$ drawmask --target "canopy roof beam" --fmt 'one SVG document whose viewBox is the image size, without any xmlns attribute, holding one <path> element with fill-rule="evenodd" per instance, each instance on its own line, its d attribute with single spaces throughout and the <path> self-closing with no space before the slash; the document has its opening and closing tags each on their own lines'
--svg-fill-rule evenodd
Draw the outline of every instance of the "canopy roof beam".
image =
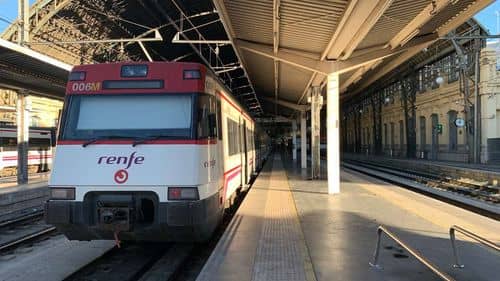
<svg viewBox="0 0 500 281">
<path fill-rule="evenodd" d="M 280 18 L 279 14 L 280 4 L 280 0 L 273 0 L 273 53 L 275 56 L 278 54 L 280 39 Z M 280 66 L 278 60 L 274 59 L 274 93 L 275 103 L 274 114 L 276 115 L 278 114 L 277 109 L 277 104 L 279 92 L 279 70 Z"/>
<path fill-rule="evenodd" d="M 239 48 L 294 66 L 300 68 L 325 75 L 332 73 L 344 73 L 360 67 L 397 54 L 412 48 L 421 48 L 422 43 L 426 43 L 437 39 L 437 34 L 432 34 L 430 35 L 422 36 L 412 41 L 411 43 L 399 48 L 392 50 L 388 47 L 359 55 L 343 61 L 323 61 L 300 55 L 296 52 L 290 52 L 285 49 L 280 49 L 275 56 L 272 47 L 264 44 L 256 43 L 240 40 L 236 40 L 235 42 Z"/>
<path fill-rule="evenodd" d="M 360 83 L 357 88 L 346 96 L 341 96 L 342 100 L 355 95 L 359 93 L 364 89 L 368 87 L 382 77 L 389 73 L 424 49 L 430 46 L 436 40 L 432 40 L 422 44 L 420 48 L 408 48 L 405 52 L 389 63 L 372 75 Z M 469 18 L 490 4 L 491 4 L 492 0 L 479 0 L 446 23 L 438 28 L 434 34 L 439 38 L 444 36 L 462 24 L 465 18 Z M 410 26 L 414 28 L 417 26 L 417 22 L 421 20 L 417 17 L 407 25 L 400 33 L 404 31 L 409 32 Z M 456 1 L 446 1 L 442 0 L 436 2 L 435 12 L 434 13 L 443 8 L 444 2 L 448 2 L 453 5 Z M 402 36 L 398 34 L 390 42 L 396 43 Z M 424 9 L 424 10 L 421 14 L 425 12 L 430 13 L 429 7 L 432 7 L 432 3 Z M 416 39 L 412 39 L 411 42 Z M 401 46 L 396 48 L 401 48 Z M 419 15 L 422 16 L 426 15 Z"/>
<path fill-rule="evenodd" d="M 246 63 L 244 59 L 241 55 L 239 49 L 234 44 L 235 33 L 233 29 L 223 0 L 212 0 L 218 14 L 228 38 L 231 43 L 233 47 L 234 52 L 239 62 L 244 75 L 248 82 L 251 88 L 256 100 L 259 105 L 258 107 L 253 109 L 258 109 L 259 115 L 264 113 L 255 92 L 255 89 L 251 80 L 250 80 L 246 66 Z"/>
<path fill-rule="evenodd" d="M 453 1 L 449 0 L 436 0 L 429 4 L 411 21 L 397 34 L 390 40 L 388 44 L 389 44 L 393 50 L 399 46 L 405 45 L 408 42 L 414 37 L 420 33 L 420 28 L 429 21 L 438 13 L 449 4 Z"/>
<path fill-rule="evenodd" d="M 298 105 L 294 103 L 287 101 L 279 99 L 276 99 L 278 100 L 268 97 L 262 97 L 262 99 L 273 103 L 277 105 L 280 105 L 296 111 L 300 111 L 301 112 L 306 111 L 310 109 L 310 106 L 304 105 Z"/>
<path fill-rule="evenodd" d="M 352 0 L 347 7 L 343 17 L 339 24 L 327 47 L 321 56 L 321 60 L 328 59 L 340 59 L 344 60 L 349 58 L 354 51 L 388 8 L 393 1 L 394 0 L 374 0 L 370 1 Z"/>
</svg>

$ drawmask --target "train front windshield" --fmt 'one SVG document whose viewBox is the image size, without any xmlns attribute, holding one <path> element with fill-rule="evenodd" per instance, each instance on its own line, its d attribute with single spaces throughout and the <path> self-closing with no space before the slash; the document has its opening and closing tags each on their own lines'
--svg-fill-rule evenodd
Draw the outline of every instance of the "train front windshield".
<svg viewBox="0 0 500 281">
<path fill-rule="evenodd" d="M 179 139 L 188 139 L 193 137 L 193 103 L 196 96 L 188 94 L 182 94 L 176 95 L 168 94 L 114 94 L 112 95 L 70 95 L 67 104 L 64 123 L 61 134 L 61 140 L 82 140 L 100 138 L 138 138 L 151 137 Z"/>
</svg>

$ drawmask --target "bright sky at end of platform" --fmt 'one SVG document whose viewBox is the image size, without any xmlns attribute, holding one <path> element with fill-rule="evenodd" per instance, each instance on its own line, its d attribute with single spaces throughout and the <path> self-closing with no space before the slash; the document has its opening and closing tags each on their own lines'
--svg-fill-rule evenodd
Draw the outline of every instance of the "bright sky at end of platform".
<svg viewBox="0 0 500 281">
<path fill-rule="evenodd" d="M 497 13 L 500 13 L 500 1 L 498 0 L 497 0 L 490 5 L 474 16 L 474 18 L 486 28 L 490 34 L 499 34 L 500 32 L 500 26 L 497 26 L 498 22 L 496 21 L 499 20 L 500 15 L 497 15 Z"/>
<path fill-rule="evenodd" d="M 4 31 L 10 24 L 16 20 L 18 11 L 18 0 L 0 0 L 0 33 Z M 34 0 L 30 0 L 30 5 L 34 3 L 36 1 Z"/>
<path fill-rule="evenodd" d="M 490 5 L 485 9 L 476 15 L 474 17 L 487 29 L 488 29 L 490 34 L 498 34 L 500 27 L 497 27 L 497 13 L 500 13 L 500 0 L 497 0 Z M 0 33 L 4 31 L 9 25 L 9 22 L 14 22 L 17 17 L 18 0 L 0 0 Z M 34 0 L 30 0 L 30 5 L 36 1 Z"/>
</svg>

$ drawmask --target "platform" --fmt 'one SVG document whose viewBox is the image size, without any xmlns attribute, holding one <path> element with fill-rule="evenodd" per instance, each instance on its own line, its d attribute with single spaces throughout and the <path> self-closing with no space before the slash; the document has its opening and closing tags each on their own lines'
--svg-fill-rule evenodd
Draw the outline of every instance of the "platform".
<svg viewBox="0 0 500 281">
<path fill-rule="evenodd" d="M 48 183 L 46 179 L 37 178 L 37 179 L 31 181 L 27 184 L 19 185 L 12 183 L 4 186 L 0 186 L 0 222 L 18 217 L 28 212 L 43 210 L 43 203 L 48 199 L 49 195 Z"/>
<path fill-rule="evenodd" d="M 369 266 L 376 243 L 376 230 L 379 225 L 386 226 L 442 270 L 458 280 L 495 280 L 500 259 L 495 254 L 458 235 L 459 254 L 466 268 L 458 269 L 451 267 L 453 261 L 448 232 L 450 226 L 454 224 L 462 226 L 496 242 L 500 241 L 500 223 L 458 208 L 362 175 L 342 172 L 341 195 L 328 195 L 326 180 L 309 181 L 296 163 L 288 160 L 282 162 L 280 156 L 269 161 L 255 182 L 199 276 L 197 280 L 441 280 L 437 276 L 412 257 L 398 245 L 384 237 L 380 259 L 381 270 Z"/>
</svg>

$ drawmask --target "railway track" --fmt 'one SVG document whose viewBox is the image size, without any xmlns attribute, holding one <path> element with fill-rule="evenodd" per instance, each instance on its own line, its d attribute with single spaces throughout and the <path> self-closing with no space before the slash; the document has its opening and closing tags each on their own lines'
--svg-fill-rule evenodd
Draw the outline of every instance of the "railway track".
<svg viewBox="0 0 500 281">
<path fill-rule="evenodd" d="M 136 281 L 162 280 L 175 281 L 194 281 L 205 264 L 220 238 L 245 197 L 246 192 L 242 192 L 236 199 L 233 206 L 225 213 L 223 220 L 211 239 L 204 243 L 135 243 L 123 242 L 123 247 L 119 248 L 115 247 L 103 255 L 82 268 L 78 270 L 64 280 L 69 281 L 98 280 L 114 281 L 119 280 Z M 251 183 L 256 179 L 254 178 Z"/>
<path fill-rule="evenodd" d="M 204 243 L 137 243 L 123 242 L 122 247 L 120 248 L 115 247 L 103 255 L 72 274 L 64 280 L 67 281 L 101 280 L 112 281 L 137 281 L 162 280 L 175 281 L 179 280 L 186 281 L 195 280 L 223 233 L 244 198 L 245 193 L 236 199 L 235 204 L 224 216 L 223 222 L 209 241 Z"/>
<path fill-rule="evenodd" d="M 500 221 L 500 189 L 485 182 L 478 182 L 471 179 L 456 179 L 449 175 L 443 175 L 411 170 L 407 170 L 382 163 L 376 163 L 350 159 L 343 161 L 343 167 L 361 173 L 392 183 L 452 204 Z"/>
<path fill-rule="evenodd" d="M 0 229 L 25 222 L 32 220 L 38 220 L 43 218 L 44 213 L 43 209 L 35 209 L 34 211 L 24 214 L 15 218 L 0 221 Z"/>
<path fill-rule="evenodd" d="M 0 253 L 4 254 L 14 249 L 31 242 L 42 240 L 56 233 L 56 228 L 43 222 L 43 210 L 39 211 L 35 211 L 10 220 L 0 222 Z"/>
<path fill-rule="evenodd" d="M 168 280 L 175 272 L 184 259 L 189 255 L 192 245 L 188 244 L 158 243 L 126 243 L 120 248 L 115 247 L 100 257 L 81 269 L 64 279 L 68 281 L 93 280 L 105 280 L 109 281 L 120 280 Z"/>
</svg>

